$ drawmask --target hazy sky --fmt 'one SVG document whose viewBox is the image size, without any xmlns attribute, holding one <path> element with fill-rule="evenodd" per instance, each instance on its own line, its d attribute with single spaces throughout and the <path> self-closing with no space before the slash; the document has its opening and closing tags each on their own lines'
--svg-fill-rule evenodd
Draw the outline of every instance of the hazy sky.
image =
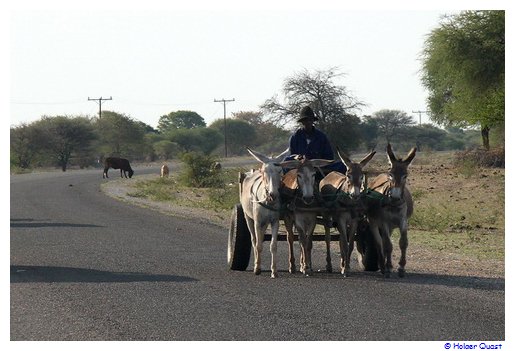
<svg viewBox="0 0 515 351">
<path fill-rule="evenodd" d="M 441 16 L 458 10 L 416 9 L 348 9 L 332 6 L 297 6 L 290 1 L 291 6 L 252 8 L 237 6 L 138 8 L 103 6 L 90 6 L 74 9 L 54 7 L 49 10 L 26 7 L 12 10 L 10 31 L 10 125 L 37 120 L 43 115 L 96 115 L 99 105 L 87 98 L 113 98 L 103 102 L 102 109 L 122 113 L 156 127 L 160 116 L 179 110 L 190 110 L 198 113 L 209 123 L 223 116 L 223 103 L 214 103 L 214 99 L 236 99 L 227 104 L 227 115 L 239 111 L 256 111 L 265 100 L 280 92 L 285 78 L 305 69 L 312 71 L 338 67 L 344 76 L 334 82 L 348 88 L 356 98 L 368 104 L 359 115 L 372 113 L 382 109 L 397 109 L 419 118 L 412 110 L 426 110 L 426 93 L 420 81 L 420 55 L 426 37 L 439 23 Z M 422 114 L 422 122 L 427 121 L 427 116 Z"/>
</svg>

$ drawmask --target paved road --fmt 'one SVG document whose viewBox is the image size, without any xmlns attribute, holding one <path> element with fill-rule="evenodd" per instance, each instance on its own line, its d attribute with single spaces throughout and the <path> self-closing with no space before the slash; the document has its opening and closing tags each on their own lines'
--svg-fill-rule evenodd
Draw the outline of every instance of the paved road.
<svg viewBox="0 0 515 351">
<path fill-rule="evenodd" d="M 101 170 L 11 176 L 10 301 L 10 340 L 441 340 L 505 340 L 505 301 L 504 280 L 412 274 L 404 278 L 383 279 L 378 273 L 358 272 L 346 279 L 337 274 L 317 273 L 310 277 L 287 274 L 286 243 L 280 242 L 279 279 L 271 280 L 266 266 L 262 276 L 254 276 L 250 270 L 243 272 L 228 271 L 226 267 L 226 231 L 222 228 L 188 219 L 174 218 L 112 199 L 100 192 Z M 323 252 L 314 252 L 316 269 L 324 266 Z M 264 263 L 269 264 L 268 251 Z"/>
</svg>

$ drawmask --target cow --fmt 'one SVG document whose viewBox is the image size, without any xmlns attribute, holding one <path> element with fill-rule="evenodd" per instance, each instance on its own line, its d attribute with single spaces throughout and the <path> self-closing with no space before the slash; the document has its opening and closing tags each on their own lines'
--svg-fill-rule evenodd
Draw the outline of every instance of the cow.
<svg viewBox="0 0 515 351">
<path fill-rule="evenodd" d="M 163 164 L 161 168 L 160 178 L 161 176 L 161 178 L 168 177 L 169 175 L 169 167 L 165 164 Z"/>
<path fill-rule="evenodd" d="M 127 177 L 127 171 L 130 179 L 134 173 L 134 172 L 131 167 L 129 161 L 126 159 L 115 157 L 109 157 L 104 160 L 104 167 L 103 178 L 109 178 L 108 175 L 108 169 L 111 168 L 116 169 L 120 169 L 120 173 L 121 177 L 125 176 L 126 179 Z"/>
</svg>

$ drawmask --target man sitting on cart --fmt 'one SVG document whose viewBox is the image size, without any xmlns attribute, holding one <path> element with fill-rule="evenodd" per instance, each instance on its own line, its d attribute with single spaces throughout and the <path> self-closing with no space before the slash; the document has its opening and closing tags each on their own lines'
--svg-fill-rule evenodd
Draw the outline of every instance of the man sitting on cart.
<svg viewBox="0 0 515 351">
<path fill-rule="evenodd" d="M 334 160 L 334 154 L 328 139 L 326 135 L 319 129 L 314 126 L 314 122 L 318 120 L 310 106 L 306 106 L 301 109 L 300 115 L 297 121 L 303 125 L 293 133 L 289 141 L 289 147 L 290 155 L 284 160 L 290 160 L 299 155 L 300 155 L 308 159 L 321 159 Z M 345 174 L 346 168 L 344 164 L 338 159 L 334 164 L 322 168 L 321 170 L 324 174 L 317 172 L 316 178 L 317 184 L 326 175 L 332 171 L 337 171 Z"/>
</svg>

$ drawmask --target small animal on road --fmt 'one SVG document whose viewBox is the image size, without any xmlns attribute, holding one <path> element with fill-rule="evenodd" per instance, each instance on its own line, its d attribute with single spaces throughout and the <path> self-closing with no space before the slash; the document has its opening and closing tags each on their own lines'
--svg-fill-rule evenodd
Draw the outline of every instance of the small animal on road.
<svg viewBox="0 0 515 351">
<path fill-rule="evenodd" d="M 161 168 L 160 175 L 161 178 L 168 177 L 169 175 L 169 167 L 165 164 L 163 164 Z"/>
</svg>

